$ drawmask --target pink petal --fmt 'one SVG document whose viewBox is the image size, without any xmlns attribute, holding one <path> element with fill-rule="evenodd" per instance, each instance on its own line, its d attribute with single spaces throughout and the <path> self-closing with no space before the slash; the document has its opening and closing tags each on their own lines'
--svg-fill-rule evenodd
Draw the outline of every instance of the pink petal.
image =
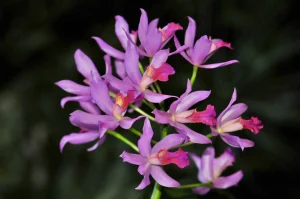
<svg viewBox="0 0 300 199">
<path fill-rule="evenodd" d="M 117 15 L 118 16 L 115 16 L 116 23 L 115 24 L 115 32 L 123 48 L 126 49 L 127 47 L 128 39 L 125 32 L 129 33 L 129 26 L 125 19 L 121 16 Z"/>
<path fill-rule="evenodd" d="M 151 151 L 151 154 L 155 154 L 156 153 L 162 149 L 164 149 L 168 150 L 172 148 L 181 144 L 184 140 L 184 138 L 178 134 L 169 134 L 164 138 L 154 145 Z"/>
<path fill-rule="evenodd" d="M 91 132 L 77 133 L 72 133 L 68 135 L 66 135 L 61 139 L 60 144 L 60 151 L 62 152 L 65 145 L 68 143 L 75 144 L 73 145 L 88 143 L 86 142 L 90 142 L 98 138 L 99 136 L 98 132 L 94 131 L 89 131 Z"/>
<path fill-rule="evenodd" d="M 135 122 L 140 119 L 143 118 L 144 118 L 144 116 L 140 116 L 135 118 L 123 117 L 120 121 L 120 126 L 125 129 L 127 129 L 131 128 L 134 123 Z"/>
<path fill-rule="evenodd" d="M 225 177 L 221 177 L 215 180 L 213 186 L 213 187 L 221 189 L 226 189 L 233 186 L 237 185 L 243 177 L 243 172 L 241 171 L 239 171 L 229 176 Z"/>
<path fill-rule="evenodd" d="M 161 65 L 167 61 L 169 54 L 169 49 L 164 49 L 166 50 L 161 50 L 156 53 L 155 54 L 153 57 L 152 62 L 151 60 L 150 66 L 154 66 L 154 68 L 158 68 L 162 66 Z"/>
<path fill-rule="evenodd" d="M 186 30 L 184 44 L 191 48 L 193 47 L 195 38 L 196 30 L 196 22 L 190 17 L 188 17 L 189 22 L 188 27 Z"/>
<path fill-rule="evenodd" d="M 194 105 L 199 102 L 208 98 L 211 92 L 212 91 L 195 91 L 197 92 L 193 92 L 182 98 L 180 103 L 178 105 L 176 109 L 176 112 L 182 112 L 187 110 Z"/>
<path fill-rule="evenodd" d="M 176 49 L 180 52 L 180 56 L 181 54 L 186 60 L 192 64 L 192 61 L 188 55 L 183 51 L 181 51 L 181 50 L 183 46 L 181 46 L 181 44 L 179 42 L 178 37 L 177 39 L 176 35 L 174 35 L 174 42 Z M 185 44 L 184 46 L 186 46 Z"/>
<path fill-rule="evenodd" d="M 92 37 L 97 43 L 101 49 L 102 50 L 106 53 L 112 57 L 116 58 L 117 59 L 124 60 L 124 53 L 112 47 L 108 44 L 98 37 Z"/>
<path fill-rule="evenodd" d="M 239 104 L 236 104 L 230 107 L 222 117 L 220 121 L 220 123 L 222 126 L 226 123 L 232 120 L 234 120 L 241 116 L 247 109 L 248 108 L 246 104 L 242 103 L 237 103 Z"/>
<path fill-rule="evenodd" d="M 164 170 L 159 166 L 152 165 L 151 168 L 151 174 L 153 178 L 154 178 L 157 183 L 165 187 L 178 187 L 180 186 L 179 182 L 178 182 L 172 178 L 167 174 L 166 174 Z"/>
<path fill-rule="evenodd" d="M 212 182 L 214 179 L 214 175 L 213 171 L 214 167 L 214 162 L 215 152 L 213 147 L 208 147 L 203 153 L 201 159 L 201 169 L 202 175 L 207 181 L 208 182 Z M 207 182 L 202 182 L 205 183 Z"/>
<path fill-rule="evenodd" d="M 70 80 L 62 80 L 55 83 L 55 84 L 65 91 L 72 94 L 79 95 L 86 95 L 86 96 L 90 95 L 90 88 L 88 86 L 84 86 L 76 83 Z"/>
<path fill-rule="evenodd" d="M 79 102 L 81 107 L 86 111 L 93 114 L 100 115 L 101 113 L 101 111 L 99 109 L 94 103 L 90 102 Z"/>
<path fill-rule="evenodd" d="M 246 139 L 242 139 L 236 136 L 231 135 L 227 134 L 221 134 L 221 137 L 224 142 L 233 147 L 240 148 L 241 148 L 243 151 L 245 147 L 246 148 L 253 147 L 254 146 L 254 142 L 250 140 Z"/>
<path fill-rule="evenodd" d="M 212 188 L 206 187 L 198 187 L 191 190 L 196 194 L 200 195 L 204 195 L 208 193 L 211 189 Z"/>
<path fill-rule="evenodd" d="M 62 99 L 60 103 L 62 108 L 64 108 L 65 104 L 70 101 L 85 102 L 87 102 L 91 100 L 91 97 L 89 96 L 75 96 L 73 97 L 66 97 Z"/>
<path fill-rule="evenodd" d="M 131 164 L 138 165 L 140 165 L 146 162 L 146 159 L 140 155 L 139 154 L 135 154 L 129 153 L 125 151 L 119 156 L 123 159 L 123 162 L 127 162 Z"/>
<path fill-rule="evenodd" d="M 139 185 L 137 185 L 139 186 L 134 189 L 139 190 L 143 189 L 150 184 L 150 175 L 152 167 L 148 167 L 148 168 L 144 175 L 143 179 Z"/>
<path fill-rule="evenodd" d="M 166 99 L 174 97 L 176 98 L 176 96 L 166 95 L 153 92 L 148 89 L 144 92 L 144 94 L 145 98 L 149 101 L 153 103 L 159 103 L 165 100 Z"/>
<path fill-rule="evenodd" d="M 142 44 L 145 42 L 148 29 L 148 17 L 146 11 L 142 9 L 140 9 L 141 11 L 141 15 L 138 27 L 138 35 L 139 39 Z"/>
<path fill-rule="evenodd" d="M 166 124 L 170 123 L 170 122 L 172 115 L 169 113 L 159 110 L 156 109 L 152 112 L 155 116 L 155 121 L 156 121 L 161 124 Z"/>
<path fill-rule="evenodd" d="M 236 63 L 240 62 L 237 60 L 233 60 L 229 61 L 220 63 L 211 64 L 199 65 L 197 66 L 201 68 L 212 69 L 225 66 Z"/>
<path fill-rule="evenodd" d="M 75 51 L 74 58 L 76 63 L 77 69 L 86 79 L 88 79 L 90 78 L 91 70 L 95 76 L 100 76 L 96 67 L 91 59 L 79 49 Z"/>
<path fill-rule="evenodd" d="M 153 135 L 154 134 L 152 129 L 151 124 L 148 118 L 145 118 L 143 130 L 143 133 L 138 142 L 138 147 L 142 156 L 147 157 L 150 155 L 151 149 L 151 142 Z"/>
<path fill-rule="evenodd" d="M 218 178 L 225 169 L 233 164 L 235 160 L 235 157 L 233 153 L 230 148 L 227 148 L 224 153 L 214 160 L 214 174 L 215 178 Z"/>
</svg>

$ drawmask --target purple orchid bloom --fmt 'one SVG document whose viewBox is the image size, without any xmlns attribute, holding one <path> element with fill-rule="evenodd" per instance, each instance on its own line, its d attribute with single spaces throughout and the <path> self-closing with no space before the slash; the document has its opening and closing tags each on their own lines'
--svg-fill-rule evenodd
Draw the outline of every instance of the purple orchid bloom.
<svg viewBox="0 0 300 199">
<path fill-rule="evenodd" d="M 212 187 L 213 188 L 220 189 L 226 189 L 233 186 L 237 185 L 243 176 L 243 171 L 238 171 L 230 176 L 224 177 L 219 177 L 222 173 L 227 167 L 232 165 L 235 160 L 234 154 L 232 152 L 228 147 L 223 154 L 217 158 L 215 158 L 215 152 L 213 147 L 208 147 L 204 152 L 201 158 L 193 154 L 190 156 L 193 160 L 199 171 L 198 174 L 198 180 L 202 183 L 211 183 L 212 185 L 210 189 L 210 187 L 198 187 L 193 189 L 193 192 L 200 195 L 203 195 L 209 192 Z"/>
<path fill-rule="evenodd" d="M 197 66 L 200 68 L 205 68 L 210 69 L 224 66 L 239 62 L 236 60 L 231 60 L 226 62 L 211 64 L 204 64 L 214 52 L 218 49 L 222 47 L 226 47 L 232 49 L 230 43 L 225 42 L 220 39 L 213 39 L 209 38 L 205 35 L 196 41 L 195 46 L 194 43 L 196 31 L 196 22 L 190 17 L 188 17 L 189 21 L 189 24 L 185 34 L 185 38 L 184 45 L 188 48 L 184 51 L 180 50 L 180 53 L 186 60 L 192 64 L 192 65 Z M 174 42 L 177 49 L 179 51 L 182 47 L 178 40 L 176 36 L 174 36 Z"/>
<path fill-rule="evenodd" d="M 141 9 L 141 14 L 140 21 L 138 27 L 138 37 L 141 43 L 141 44 L 139 48 L 139 53 L 143 56 L 153 57 L 155 53 L 156 53 L 165 46 L 175 33 L 178 30 L 182 30 L 183 28 L 178 24 L 173 23 L 175 22 L 168 23 L 165 27 L 161 28 L 157 28 L 158 23 L 158 19 L 153 19 L 148 25 L 148 18 L 147 14 L 145 10 Z M 187 47 L 183 46 L 185 47 L 179 49 L 182 50 L 186 48 Z M 171 53 L 175 55 L 175 52 Z"/>
<path fill-rule="evenodd" d="M 228 133 L 244 129 L 248 129 L 249 130 L 255 134 L 258 134 L 259 132 L 263 127 L 262 123 L 261 122 L 258 118 L 254 117 L 253 117 L 249 120 L 245 120 L 240 117 L 247 109 L 247 105 L 243 103 L 239 103 L 234 105 L 232 104 L 236 101 L 237 95 L 236 90 L 235 88 L 230 102 L 226 108 L 222 113 L 218 116 L 216 126 L 213 128 L 211 128 L 212 132 L 212 135 L 215 136 L 220 135 L 223 141 L 227 143 L 229 145 L 233 147 L 240 148 L 243 150 L 244 148 L 253 147 L 255 143 L 251 141 L 246 139 L 242 139 L 237 136 L 229 135 Z"/>
<path fill-rule="evenodd" d="M 143 181 L 135 188 L 139 190 L 144 188 L 150 184 L 149 176 L 151 175 L 155 180 L 159 184 L 165 187 L 178 187 L 180 186 L 179 182 L 178 182 L 165 173 L 161 166 L 171 164 L 171 163 L 175 164 L 180 168 L 184 168 L 190 164 L 188 157 L 188 153 L 180 149 L 175 152 L 168 152 L 168 150 L 182 143 L 184 139 L 178 134 L 170 134 L 165 137 L 151 148 L 151 141 L 154 133 L 153 132 L 150 122 L 148 118 L 146 118 L 144 124 L 143 133 L 138 142 L 138 147 L 141 154 L 136 154 L 128 153 L 124 151 L 120 157 L 122 157 L 124 162 L 127 162 L 135 165 L 139 165 L 138 170 L 139 173 L 144 176 Z"/>
<path fill-rule="evenodd" d="M 61 105 L 64 109 L 65 104 L 70 101 L 75 101 L 79 102 L 80 106 L 85 110 L 88 112 L 95 114 L 100 114 L 100 110 L 99 109 L 92 101 L 91 97 L 91 93 L 89 84 L 90 80 L 90 77 L 91 71 L 95 76 L 100 77 L 100 75 L 93 62 L 90 58 L 79 49 L 75 51 L 74 57 L 78 72 L 82 74 L 85 78 L 84 81 L 87 85 L 81 85 L 74 82 L 70 80 L 62 80 L 55 83 L 58 86 L 65 91 L 72 94 L 77 95 L 70 97 L 66 97 L 61 100 Z M 106 75 L 111 73 L 110 57 L 107 54 L 104 58 L 106 65 Z"/>
<path fill-rule="evenodd" d="M 186 91 L 181 95 L 179 99 L 178 99 L 172 103 L 168 112 L 166 112 L 159 110 L 155 110 L 152 112 L 155 116 L 155 120 L 159 123 L 164 124 L 169 124 L 177 129 L 180 134 L 186 134 L 186 135 L 190 141 L 195 143 L 204 144 L 211 143 L 211 140 L 205 136 L 194 131 L 190 129 L 182 123 L 202 123 L 211 126 L 215 124 L 216 120 L 215 118 L 216 114 L 213 106 L 209 105 L 207 106 L 206 110 L 202 111 L 195 111 L 197 109 L 187 110 L 195 104 L 205 99 L 210 95 L 210 91 L 198 91 L 190 93 L 191 91 L 191 85 L 188 79 Z"/>
<path fill-rule="evenodd" d="M 128 33 L 130 38 L 132 42 L 136 43 L 137 41 L 137 31 L 132 31 L 129 35 L 129 26 L 125 19 L 121 16 L 116 16 L 115 19 L 116 20 L 115 27 L 115 32 L 124 50 L 128 49 L 127 48 L 128 40 L 126 33 Z M 102 50 L 110 56 L 120 60 L 124 60 L 125 53 L 118 50 L 112 47 L 100 38 L 98 37 L 92 37 L 97 43 Z"/>
</svg>

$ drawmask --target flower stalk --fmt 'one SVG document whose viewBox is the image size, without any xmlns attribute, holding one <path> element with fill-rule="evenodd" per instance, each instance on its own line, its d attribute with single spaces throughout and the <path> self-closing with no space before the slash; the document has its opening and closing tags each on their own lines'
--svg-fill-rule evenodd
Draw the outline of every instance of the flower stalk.
<svg viewBox="0 0 300 199">
<path fill-rule="evenodd" d="M 139 150 L 137 146 L 129 140 L 119 133 L 115 131 L 109 130 L 108 129 L 106 133 L 113 136 L 114 137 L 118 139 L 129 146 L 137 152 L 139 152 Z"/>
<path fill-rule="evenodd" d="M 151 197 L 151 199 L 160 199 L 161 195 L 161 186 L 157 183 L 155 183 L 153 191 Z"/>
<path fill-rule="evenodd" d="M 198 67 L 197 66 L 193 66 L 193 72 L 191 78 L 191 85 L 192 87 L 196 79 L 197 75 Z"/>
</svg>

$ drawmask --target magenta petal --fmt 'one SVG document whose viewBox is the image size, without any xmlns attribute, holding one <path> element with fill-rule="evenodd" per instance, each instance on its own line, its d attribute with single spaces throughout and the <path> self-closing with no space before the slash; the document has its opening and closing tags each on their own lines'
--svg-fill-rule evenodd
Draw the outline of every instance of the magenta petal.
<svg viewBox="0 0 300 199">
<path fill-rule="evenodd" d="M 81 85 L 69 80 L 62 80 L 55 83 L 55 84 L 65 91 L 72 94 L 81 95 L 90 95 L 90 88 L 87 86 L 85 86 Z"/>
<path fill-rule="evenodd" d="M 93 114 L 100 115 L 101 113 L 101 111 L 99 109 L 94 103 L 90 102 L 79 102 L 81 107 L 86 111 Z"/>
<path fill-rule="evenodd" d="M 87 102 L 91 100 L 91 97 L 89 96 L 75 96 L 73 97 L 66 97 L 62 99 L 60 103 L 62 108 L 64 108 L 65 104 L 70 101 L 85 102 Z"/>
<path fill-rule="evenodd" d="M 236 104 L 230 107 L 222 117 L 220 121 L 220 125 L 222 125 L 229 121 L 236 119 L 242 115 L 247 109 L 247 105 L 243 103 L 239 103 L 237 104 Z"/>
<path fill-rule="evenodd" d="M 221 189 L 224 189 L 237 185 L 239 182 L 243 177 L 243 172 L 241 171 L 239 171 L 231 175 L 230 176 L 217 178 L 214 182 L 213 187 Z"/>
<path fill-rule="evenodd" d="M 89 142 L 90 142 L 98 138 L 98 132 L 92 131 L 91 132 L 79 133 L 72 133 L 68 135 L 66 135 L 61 139 L 60 144 L 60 150 L 62 153 L 64 146 L 68 143 L 70 143 L 75 145 L 79 144 L 83 144 Z"/>
<path fill-rule="evenodd" d="M 150 175 L 152 166 L 151 168 L 150 166 L 144 174 L 143 181 L 142 179 L 141 183 L 138 185 L 139 186 L 134 189 L 139 190 L 143 189 L 150 184 Z"/>
<path fill-rule="evenodd" d="M 237 99 L 237 95 L 236 88 L 234 88 L 234 89 L 231 100 L 230 101 L 228 105 L 220 114 L 217 119 L 217 126 L 220 127 L 221 125 L 221 120 L 224 114 L 229 110 L 232 105 L 236 100 Z"/>
<path fill-rule="evenodd" d="M 104 58 L 105 63 L 106 67 L 106 73 L 104 74 L 112 74 L 112 72 L 111 59 L 109 55 L 105 55 Z"/>
<path fill-rule="evenodd" d="M 123 117 L 120 121 L 120 125 L 123 129 L 127 129 L 131 128 L 135 121 L 139 120 L 140 119 L 145 117 L 143 116 L 138 116 L 140 117 L 132 118 L 134 119 L 127 117 Z"/>
<path fill-rule="evenodd" d="M 202 164 L 201 162 L 201 158 L 194 154 L 191 154 L 191 158 L 192 158 L 198 170 L 198 172 L 197 177 L 199 181 L 203 183 L 207 183 L 208 181 L 204 175 L 203 174 L 201 164 Z"/>
<path fill-rule="evenodd" d="M 184 97 L 178 105 L 176 109 L 176 112 L 182 112 L 187 110 L 195 104 L 209 97 L 211 91 L 195 91 L 197 92 L 193 92 Z"/>
<path fill-rule="evenodd" d="M 148 29 L 148 17 L 146 11 L 142 9 L 140 9 L 141 11 L 141 15 L 138 27 L 138 35 L 139 39 L 142 44 L 145 42 Z"/>
<path fill-rule="evenodd" d="M 117 15 L 118 16 L 115 16 L 116 23 L 115 24 L 115 32 L 123 48 L 126 49 L 127 47 L 128 38 L 127 37 L 125 32 L 129 33 L 129 26 L 125 19 L 121 16 Z"/>
<path fill-rule="evenodd" d="M 161 32 L 157 29 L 158 19 L 154 19 L 156 20 L 151 21 L 148 27 L 147 38 L 143 46 L 145 49 L 147 53 L 150 57 L 153 57 L 155 53 L 159 50 L 162 42 L 162 36 Z"/>
<path fill-rule="evenodd" d="M 164 63 L 167 61 L 169 54 L 169 49 L 164 49 L 166 50 L 161 50 L 156 53 L 155 54 L 150 64 L 150 66 L 153 66 L 154 68 L 158 68 Z"/>
<path fill-rule="evenodd" d="M 231 135 L 227 134 L 221 134 L 221 137 L 224 142 L 233 147 L 240 148 L 241 148 L 243 151 L 245 147 L 246 148 L 253 147 L 254 146 L 254 142 L 250 140 L 246 139 L 242 139 L 236 136 Z"/>
<path fill-rule="evenodd" d="M 214 175 L 213 171 L 215 152 L 213 147 L 208 147 L 203 153 L 201 159 L 201 169 L 203 177 L 209 182 L 212 182 L 214 179 Z"/>
<path fill-rule="evenodd" d="M 179 99 L 173 102 L 170 107 L 170 113 L 172 114 L 176 111 L 177 107 L 183 98 L 187 96 L 191 91 L 192 89 L 191 84 L 189 79 L 188 78 L 187 83 L 186 89 L 185 93 L 182 94 Z"/>
<path fill-rule="evenodd" d="M 132 81 L 134 83 L 138 86 L 142 77 L 138 64 L 139 60 L 139 56 L 137 51 L 135 45 L 130 42 L 129 42 L 126 50 L 124 64 L 126 72 L 129 77 Z"/>
<path fill-rule="evenodd" d="M 144 94 L 145 98 L 149 101 L 153 103 L 159 103 L 165 100 L 166 99 L 174 97 L 176 98 L 176 96 L 166 95 L 153 92 L 148 89 L 144 92 Z"/>
<path fill-rule="evenodd" d="M 140 138 L 138 142 L 138 147 L 142 156 L 147 157 L 150 155 L 151 149 L 151 142 L 153 135 L 154 134 L 152 129 L 151 124 L 148 118 L 145 118 L 143 129 L 143 133 Z"/>
<path fill-rule="evenodd" d="M 204 61 L 206 57 L 209 53 L 212 44 L 212 40 L 211 42 L 206 35 L 205 35 L 200 38 L 200 40 L 199 38 L 195 44 L 194 48 L 191 55 L 192 60 L 193 64 L 197 66 L 201 65 Z"/>
<path fill-rule="evenodd" d="M 91 71 L 92 71 L 94 75 L 100 76 L 100 75 L 94 64 L 92 60 L 79 49 L 75 51 L 74 58 L 76 63 L 77 69 L 86 79 L 89 79 L 90 77 Z"/>
<path fill-rule="evenodd" d="M 193 47 L 195 38 L 196 30 L 196 22 L 190 17 L 188 17 L 189 22 L 188 27 L 186 30 L 184 44 L 191 48 Z"/>
<path fill-rule="evenodd" d="M 140 165 L 146 162 L 146 159 L 139 154 L 135 154 L 129 153 L 125 151 L 119 156 L 123 159 L 123 162 L 127 162 L 131 164 L 138 165 Z"/>
<path fill-rule="evenodd" d="M 200 195 L 204 195 L 208 193 L 211 189 L 212 188 L 206 187 L 198 187 L 191 190 L 196 194 Z"/>
<path fill-rule="evenodd" d="M 174 35 L 174 42 L 176 49 L 178 49 L 182 48 L 181 44 L 179 42 L 178 37 L 177 39 L 176 35 Z M 192 64 L 192 60 L 190 58 L 184 51 L 180 51 L 180 55 L 182 55 L 186 60 Z"/>
<path fill-rule="evenodd" d="M 165 187 L 178 187 L 180 186 L 179 182 L 178 182 L 172 178 L 167 174 L 166 174 L 164 170 L 159 166 L 152 165 L 151 168 L 151 174 L 153 178 L 154 178 L 157 183 Z"/>
<path fill-rule="evenodd" d="M 101 145 L 103 144 L 106 138 L 106 136 L 103 136 L 103 137 L 98 140 L 100 141 L 98 141 L 91 147 L 86 150 L 89 152 L 94 151 L 96 149 Z"/>
<path fill-rule="evenodd" d="M 101 39 L 98 37 L 92 37 L 97 43 L 102 50 L 106 53 L 112 57 L 116 58 L 117 59 L 124 60 L 124 53 L 112 47 L 105 42 Z"/>
<path fill-rule="evenodd" d="M 124 79 L 127 75 L 125 69 L 124 62 L 119 60 L 115 60 L 115 66 L 117 75 L 122 79 Z"/>
<path fill-rule="evenodd" d="M 233 153 L 230 148 L 227 148 L 224 153 L 214 160 L 214 175 L 215 177 L 219 177 L 224 170 L 228 167 L 232 165 L 235 160 L 235 157 Z"/>
<path fill-rule="evenodd" d="M 155 115 L 155 121 L 156 121 L 161 124 L 166 124 L 170 123 L 170 122 L 172 115 L 169 113 L 159 110 L 155 109 L 155 110 L 151 112 Z"/>
<path fill-rule="evenodd" d="M 198 67 L 202 68 L 211 69 L 212 69 L 225 66 L 236 63 L 240 62 L 237 60 L 233 60 L 229 61 L 220 63 L 211 64 L 199 65 Z"/>
<path fill-rule="evenodd" d="M 155 144 L 151 151 L 151 154 L 157 153 L 158 151 L 162 149 L 166 149 L 167 150 L 179 145 L 184 141 L 184 139 L 181 135 L 177 134 L 170 134 L 168 135 L 157 143 Z"/>
<path fill-rule="evenodd" d="M 186 134 L 191 142 L 201 144 L 210 144 L 211 142 L 211 140 L 205 136 L 196 132 L 192 130 L 186 126 L 182 124 L 176 123 L 176 128 L 180 130 L 179 131 L 181 130 L 186 133 Z"/>
</svg>

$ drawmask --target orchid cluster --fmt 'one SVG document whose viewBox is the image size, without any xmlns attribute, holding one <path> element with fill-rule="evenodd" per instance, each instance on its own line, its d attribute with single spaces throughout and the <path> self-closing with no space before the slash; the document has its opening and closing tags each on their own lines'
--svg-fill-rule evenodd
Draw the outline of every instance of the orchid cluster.
<svg viewBox="0 0 300 199">
<path fill-rule="evenodd" d="M 247 109 L 247 105 L 243 103 L 234 104 L 237 98 L 237 92 L 234 88 L 231 100 L 226 108 L 218 116 L 213 105 L 208 104 L 205 110 L 198 110 L 191 107 L 208 98 L 211 92 L 202 90 L 192 92 L 192 87 L 196 79 L 198 68 L 211 69 L 237 63 L 237 59 L 220 63 L 206 64 L 207 60 L 221 47 L 232 49 L 231 44 L 218 39 L 213 39 L 205 35 L 195 41 L 196 23 L 192 18 L 188 17 L 189 23 L 185 33 L 184 42 L 182 46 L 174 33 L 184 29 L 181 25 L 172 22 L 161 28 L 158 28 L 158 18 L 148 22 L 147 13 L 141 8 L 141 15 L 137 31 L 130 30 L 128 24 L 124 18 L 116 15 L 115 32 L 124 50 L 117 50 L 98 37 L 93 38 L 105 54 L 104 59 L 106 67 L 105 75 L 100 74 L 92 60 L 78 48 L 74 56 L 78 72 L 84 77 L 83 86 L 70 80 L 61 80 L 55 84 L 73 96 L 62 98 L 60 106 L 64 107 L 67 102 L 74 101 L 80 104 L 81 110 L 76 110 L 70 114 L 70 123 L 78 128 L 78 131 L 64 136 L 59 143 L 61 152 L 67 143 L 76 145 L 91 142 L 95 144 L 87 150 L 92 151 L 104 143 L 107 135 L 113 136 L 131 147 L 136 153 L 123 152 L 120 156 L 124 161 L 138 166 L 138 171 L 143 179 L 136 189 L 143 189 L 151 183 L 150 176 L 154 179 L 155 185 L 152 198 L 160 198 L 160 187 L 179 188 L 191 188 L 195 194 L 204 195 L 212 189 L 225 189 L 237 185 L 243 176 L 242 171 L 238 171 L 230 176 L 221 177 L 222 172 L 236 160 L 231 148 L 227 148 L 223 154 L 216 158 L 214 148 L 210 145 L 200 157 L 183 149 L 186 145 L 197 144 L 212 144 L 212 137 L 219 136 L 229 146 L 242 149 L 254 146 L 254 142 L 230 134 L 246 128 L 256 135 L 263 127 L 261 122 L 256 116 L 245 120 L 241 116 Z M 187 79 L 186 90 L 180 97 L 163 94 L 157 82 L 167 82 L 175 73 L 174 67 L 167 63 L 168 57 L 179 54 L 194 67 L 191 79 Z M 164 171 L 164 165 L 175 164 L 180 170 L 190 165 L 190 158 L 198 169 L 198 183 L 190 185 L 182 185 Z M 197 132 L 188 127 L 191 122 L 208 126 L 212 133 L 205 135 Z M 126 129 L 140 137 L 136 144 L 115 130 L 119 128 Z M 144 120 L 144 126 L 142 132 L 132 127 L 135 122 L 140 119 Z M 153 132 L 150 120 L 161 125 L 162 132 Z M 173 53 L 165 47 L 173 38 L 176 49 Z M 141 109 L 145 105 L 152 109 L 153 116 Z M 169 107 L 165 107 L 164 99 L 174 100 Z M 141 115 L 134 118 L 126 116 L 134 111 Z M 154 141 L 153 136 L 158 133 L 161 137 L 160 141 Z M 149 57 L 149 64 L 144 66 L 140 63 Z M 173 129 L 172 133 L 167 132 L 169 128 Z"/>
</svg>

